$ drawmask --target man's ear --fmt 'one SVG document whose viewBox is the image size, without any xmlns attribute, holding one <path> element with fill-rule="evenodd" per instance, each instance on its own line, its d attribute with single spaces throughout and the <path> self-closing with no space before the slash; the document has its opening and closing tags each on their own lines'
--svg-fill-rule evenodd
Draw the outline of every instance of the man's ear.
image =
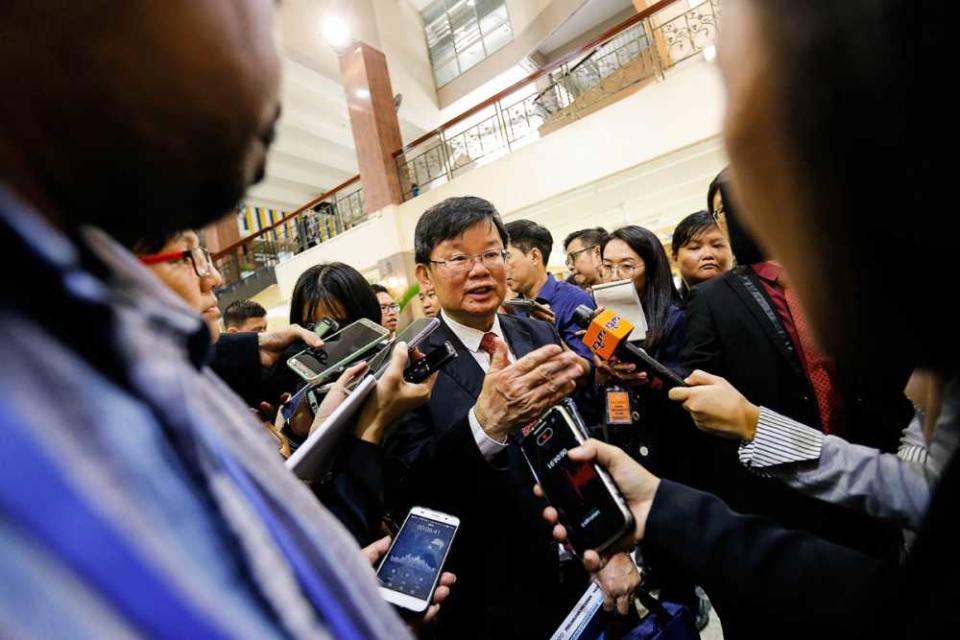
<svg viewBox="0 0 960 640">
<path fill-rule="evenodd" d="M 432 287 L 432 283 L 430 271 L 427 266 L 421 263 L 416 265 L 416 271 L 415 271 L 417 279 L 423 290 L 427 287 Z"/>
</svg>

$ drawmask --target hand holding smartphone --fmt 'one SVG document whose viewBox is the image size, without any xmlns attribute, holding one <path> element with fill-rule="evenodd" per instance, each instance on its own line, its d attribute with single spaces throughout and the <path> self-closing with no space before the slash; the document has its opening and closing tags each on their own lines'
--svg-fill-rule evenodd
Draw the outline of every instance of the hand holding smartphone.
<svg viewBox="0 0 960 640">
<path fill-rule="evenodd" d="M 417 613 L 423 613 L 430 605 L 452 542 L 460 523 L 458 517 L 420 507 L 413 507 L 409 513 L 377 571 L 381 593 L 388 602 Z"/>
<path fill-rule="evenodd" d="M 422 383 L 434 373 L 458 356 L 457 352 L 449 340 L 442 345 L 427 354 L 420 353 L 419 349 L 411 349 L 411 355 L 409 363 L 404 372 L 404 379 L 408 382 L 416 384 Z"/>
<path fill-rule="evenodd" d="M 521 447 L 525 458 L 547 499 L 558 513 L 560 521 L 566 529 L 569 541 L 579 555 L 590 549 L 602 551 L 617 541 L 634 528 L 633 516 L 619 490 L 605 470 L 595 463 L 573 461 L 567 455 L 568 451 L 581 445 L 586 439 L 585 430 L 573 404 L 567 401 L 547 411 L 541 420 L 522 429 Z"/>
</svg>

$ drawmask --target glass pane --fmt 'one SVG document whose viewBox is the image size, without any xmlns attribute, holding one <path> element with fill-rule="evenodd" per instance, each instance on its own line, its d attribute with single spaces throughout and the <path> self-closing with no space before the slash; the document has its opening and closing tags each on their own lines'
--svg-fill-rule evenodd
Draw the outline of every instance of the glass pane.
<svg viewBox="0 0 960 640">
<path fill-rule="evenodd" d="M 435 66 L 434 71 L 435 83 L 437 87 L 444 85 L 457 76 L 460 72 L 456 57 L 450 61 L 440 66 Z"/>
<path fill-rule="evenodd" d="M 431 23 L 441 16 L 445 15 L 446 7 L 443 0 L 437 0 L 428 5 L 421 13 L 424 23 L 427 24 Z"/>
<path fill-rule="evenodd" d="M 470 47 L 474 42 L 478 41 L 480 37 L 476 13 L 473 6 L 461 1 L 456 7 L 450 9 L 448 12 L 451 27 L 453 31 L 455 44 L 458 52 Z"/>
<path fill-rule="evenodd" d="M 450 38 L 451 34 L 449 22 L 445 14 L 438 19 L 426 25 L 425 30 L 428 46 L 432 48 L 439 40 Z"/>
<path fill-rule="evenodd" d="M 512 40 L 512 35 L 509 23 L 504 23 L 491 32 L 485 32 L 484 41 L 487 55 L 490 55 L 508 43 Z"/>
<path fill-rule="evenodd" d="M 505 20 L 506 18 L 506 9 L 504 0 L 476 0 L 475 6 L 479 19 L 483 22 L 484 17 L 495 11 L 502 12 Z"/>
<path fill-rule="evenodd" d="M 481 32 L 485 35 L 489 34 L 501 25 L 505 24 L 509 25 L 506 6 L 501 4 L 500 7 L 486 14 L 479 14 L 479 21 Z"/>
<path fill-rule="evenodd" d="M 444 64 L 456 55 L 453 46 L 452 39 L 448 37 L 430 48 L 430 57 L 432 62 L 435 66 Z"/>
<path fill-rule="evenodd" d="M 476 44 L 467 49 L 459 52 L 458 57 L 462 73 L 484 59 L 485 55 L 482 43 L 478 41 Z"/>
</svg>

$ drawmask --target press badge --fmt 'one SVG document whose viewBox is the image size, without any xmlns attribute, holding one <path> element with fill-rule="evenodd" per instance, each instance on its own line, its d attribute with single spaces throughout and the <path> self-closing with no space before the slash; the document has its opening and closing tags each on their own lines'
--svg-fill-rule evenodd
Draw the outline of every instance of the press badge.
<svg viewBox="0 0 960 640">
<path fill-rule="evenodd" d="M 632 415 L 630 397 L 629 392 L 619 387 L 611 387 L 606 389 L 605 416 L 607 425 L 632 425 Z"/>
</svg>

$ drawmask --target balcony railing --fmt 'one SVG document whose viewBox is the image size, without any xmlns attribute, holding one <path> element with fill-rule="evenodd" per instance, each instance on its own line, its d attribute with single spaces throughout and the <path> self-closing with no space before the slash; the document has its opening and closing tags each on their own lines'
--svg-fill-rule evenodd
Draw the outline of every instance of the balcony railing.
<svg viewBox="0 0 960 640">
<path fill-rule="evenodd" d="M 686 0 L 661 0 L 587 43 L 405 146 L 394 154 L 404 198 L 408 199 L 539 138 L 554 127 L 596 109 L 599 102 L 629 87 L 645 81 L 663 77 L 664 70 L 701 53 L 716 41 L 719 0 L 710 0 L 667 19 L 665 11 Z M 285 216 L 277 223 L 247 237 L 213 256 L 224 278 L 223 290 L 236 287 L 247 278 L 263 273 L 285 259 L 333 237 L 366 220 L 360 176 L 356 176 Z"/>
<path fill-rule="evenodd" d="M 395 154 L 398 174 L 405 199 L 416 197 L 420 193 L 537 139 L 558 119 L 574 119 L 596 108 L 597 103 L 635 84 L 663 76 L 665 70 L 702 52 L 716 41 L 719 0 L 708 0 L 669 19 L 662 19 L 667 8 L 673 8 L 677 0 L 664 0 L 639 13 L 590 42 L 409 144 Z"/>
<path fill-rule="evenodd" d="M 224 280 L 220 290 L 228 290 L 243 280 L 275 266 L 283 260 L 329 239 L 364 221 L 367 217 L 364 211 L 363 190 L 358 175 L 309 202 L 276 223 L 240 240 L 212 256 Z"/>
</svg>

